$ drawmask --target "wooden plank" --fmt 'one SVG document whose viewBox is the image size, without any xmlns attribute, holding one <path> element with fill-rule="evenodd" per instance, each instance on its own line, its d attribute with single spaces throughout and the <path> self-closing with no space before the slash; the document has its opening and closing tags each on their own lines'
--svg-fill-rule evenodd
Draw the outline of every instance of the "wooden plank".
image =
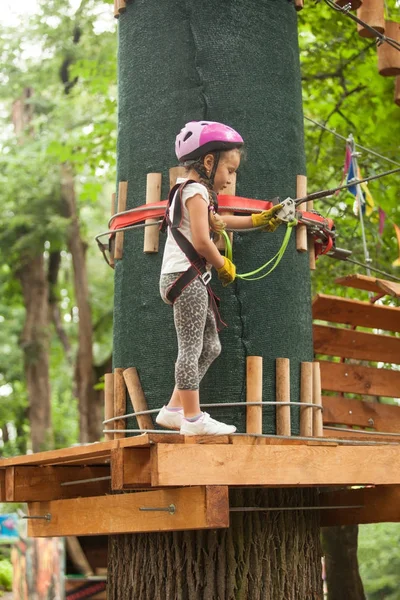
<svg viewBox="0 0 400 600">
<path fill-rule="evenodd" d="M 106 477 L 110 475 L 110 470 L 109 466 L 98 467 L 66 466 L 16 466 L 7 468 L 5 472 L 6 502 L 22 502 L 50 500 L 83 496 L 87 497 L 110 493 L 111 485 L 109 480 L 83 483 L 63 486 L 62 483 L 95 478 Z"/>
<path fill-rule="evenodd" d="M 400 284 L 393 282 L 363 275 L 354 274 L 335 279 L 335 282 L 341 285 L 372 292 L 378 294 L 382 293 L 382 291 L 394 297 L 400 298 Z"/>
<path fill-rule="evenodd" d="M 400 384 L 400 371 L 385 369 L 378 369 L 369 367 L 324 361 L 320 361 L 322 390 L 326 390 L 338 392 L 344 392 L 367 395 L 394 397 L 399 396 Z"/>
<path fill-rule="evenodd" d="M 319 325 L 313 324 L 314 353 L 319 354 L 347 358 L 353 358 L 362 360 L 400 364 L 400 338 L 392 336 L 361 332 L 349 329 Z"/>
<path fill-rule="evenodd" d="M 348 440 L 357 441 L 361 443 L 366 442 L 372 442 L 375 444 L 400 444 L 400 438 L 398 435 L 392 434 L 382 436 L 372 431 L 367 431 L 352 429 L 347 429 L 343 427 L 333 427 L 335 428 L 325 427 L 324 430 L 324 435 L 327 437 L 337 439 L 338 441 L 342 440 Z"/>
<path fill-rule="evenodd" d="M 367 302 L 330 296 L 322 294 L 319 294 L 314 298 L 312 310 L 314 319 L 346 324 L 350 325 L 381 329 L 396 332 L 400 332 L 400 309 L 395 307 L 373 305 Z"/>
<path fill-rule="evenodd" d="M 337 526 L 372 523 L 391 522 L 400 522 L 400 486 L 396 485 L 382 485 L 382 486 L 354 489 L 330 491 L 324 493 L 319 496 L 321 506 L 336 506 L 341 505 L 345 506 L 358 505 L 363 505 L 363 508 L 321 510 L 321 526 Z"/>
<path fill-rule="evenodd" d="M 0 502 L 5 502 L 6 497 L 5 486 L 5 470 L 0 470 Z"/>
<path fill-rule="evenodd" d="M 237 445 L 189 445 L 159 444 L 152 449 L 152 484 L 158 486 L 195 485 L 220 485 L 243 486 L 251 485 L 268 486 L 349 485 L 378 484 L 400 484 L 400 471 L 397 462 L 400 458 L 400 445 L 356 446 L 339 445 L 335 446 L 312 446 L 300 445 L 294 446 L 260 445 L 243 446 Z"/>
<path fill-rule="evenodd" d="M 118 446 L 118 441 L 113 441 L 105 442 L 97 442 L 81 446 L 76 446 L 68 448 L 42 452 L 32 454 L 13 457 L 0 460 L 0 468 L 18 465 L 27 465 L 56 464 L 65 462 L 69 460 L 73 461 L 75 460 L 83 462 L 88 459 L 95 458 L 104 459 L 105 456 L 109 456 L 111 449 Z"/>
<path fill-rule="evenodd" d="M 121 448 L 112 450 L 111 459 L 111 468 L 112 480 L 111 485 L 113 490 L 121 490 L 133 488 L 147 487 L 151 485 L 150 456 L 150 448 Z"/>
<path fill-rule="evenodd" d="M 333 396 L 323 396 L 323 408 L 324 406 L 323 419 L 324 425 L 335 424 L 341 424 L 351 426 L 369 427 L 382 432 L 387 432 L 400 433 L 400 406 L 382 404 L 378 403 Z"/>
<path fill-rule="evenodd" d="M 172 531 L 229 527 L 229 512 L 228 491 L 216 488 L 195 486 L 191 488 L 183 489 L 155 490 L 143 492 L 119 494 L 92 498 L 90 502 L 83 498 L 30 503 L 28 505 L 29 516 L 43 516 L 48 513 L 52 516 L 50 521 L 38 519 L 28 521 L 28 536 L 37 537 L 65 536 L 76 535 L 82 536 L 91 535 L 149 532 L 156 531 Z M 157 511 L 151 512 L 139 510 L 142 508 L 160 508 L 169 507 L 172 503 L 175 507 L 175 513 Z"/>
</svg>

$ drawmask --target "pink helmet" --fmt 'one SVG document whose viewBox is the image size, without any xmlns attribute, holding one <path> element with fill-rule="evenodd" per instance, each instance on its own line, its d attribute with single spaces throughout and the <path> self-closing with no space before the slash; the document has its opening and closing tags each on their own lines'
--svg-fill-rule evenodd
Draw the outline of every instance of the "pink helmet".
<svg viewBox="0 0 400 600">
<path fill-rule="evenodd" d="M 241 147 L 244 143 L 243 137 L 232 128 L 219 122 L 201 121 L 193 121 L 186 124 L 176 138 L 175 149 L 177 158 L 181 162 L 198 159 L 209 152 L 218 151 L 223 151 Z"/>
</svg>

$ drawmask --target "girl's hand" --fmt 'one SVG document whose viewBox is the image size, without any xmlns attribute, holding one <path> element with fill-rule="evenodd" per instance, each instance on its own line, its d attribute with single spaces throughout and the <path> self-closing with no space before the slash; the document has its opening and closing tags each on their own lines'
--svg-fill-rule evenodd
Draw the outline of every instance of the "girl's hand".
<svg viewBox="0 0 400 600">
<path fill-rule="evenodd" d="M 281 209 L 283 205 L 279 204 L 269 209 L 257 214 L 257 213 L 252 214 L 251 216 L 253 227 L 263 227 L 264 231 L 272 232 L 276 230 L 282 222 L 279 218 L 275 216 Z"/>
<path fill-rule="evenodd" d="M 218 277 L 222 283 L 224 287 L 228 285 L 233 282 L 236 276 L 236 267 L 227 257 L 223 257 L 224 261 L 223 266 L 217 269 Z"/>
</svg>

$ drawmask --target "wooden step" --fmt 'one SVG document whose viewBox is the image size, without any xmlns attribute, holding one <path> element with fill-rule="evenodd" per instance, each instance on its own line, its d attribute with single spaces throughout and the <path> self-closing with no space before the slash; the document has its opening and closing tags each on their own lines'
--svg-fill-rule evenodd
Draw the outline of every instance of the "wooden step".
<svg viewBox="0 0 400 600">
<path fill-rule="evenodd" d="M 351 393 L 363 395 L 384 396 L 393 398 L 399 396 L 400 388 L 400 371 L 385 369 L 377 369 L 369 367 L 324 361 L 320 361 L 321 375 L 321 384 L 322 390 L 327 390 L 337 392 Z"/>
<path fill-rule="evenodd" d="M 400 433 L 400 407 L 395 405 L 382 404 L 377 402 L 368 402 L 360 400 L 344 398 L 339 396 L 323 396 L 322 401 L 324 410 L 323 413 L 323 419 L 324 425 L 339 424 L 350 426 L 371 427 L 378 431 L 393 433 Z M 336 432 L 327 429 L 324 436 L 335 438 Z"/>
<path fill-rule="evenodd" d="M 400 364 L 400 337 L 371 333 L 367 333 L 341 327 L 332 327 L 321 325 L 313 325 L 314 353 L 343 358 L 350 358 L 362 360 Z"/>
<path fill-rule="evenodd" d="M 393 332 L 400 332 L 400 308 L 377 305 L 373 305 L 367 302 L 360 301 L 322 294 L 318 294 L 313 301 L 312 311 L 314 319 L 337 323 L 341 323 L 353 326 L 357 326 L 380 329 Z"/>
<path fill-rule="evenodd" d="M 335 279 L 335 282 L 343 286 L 359 289 L 379 294 L 386 294 L 395 297 L 400 298 L 400 283 L 385 280 L 358 274 L 354 274 Z"/>
</svg>

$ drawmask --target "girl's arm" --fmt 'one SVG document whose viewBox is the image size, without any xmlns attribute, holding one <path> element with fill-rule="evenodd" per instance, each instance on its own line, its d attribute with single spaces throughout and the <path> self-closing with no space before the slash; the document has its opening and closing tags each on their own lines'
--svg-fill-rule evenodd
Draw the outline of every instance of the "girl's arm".
<svg viewBox="0 0 400 600">
<path fill-rule="evenodd" d="M 219 215 L 221 219 L 225 222 L 227 229 L 249 229 L 253 227 L 251 215 L 241 216 L 231 215 L 227 215 Z"/>
<path fill-rule="evenodd" d="M 197 252 L 206 259 L 206 261 L 219 270 L 224 264 L 224 259 L 210 238 L 208 206 L 201 194 L 197 194 L 190 198 L 185 202 L 189 213 L 193 245 Z"/>
</svg>

